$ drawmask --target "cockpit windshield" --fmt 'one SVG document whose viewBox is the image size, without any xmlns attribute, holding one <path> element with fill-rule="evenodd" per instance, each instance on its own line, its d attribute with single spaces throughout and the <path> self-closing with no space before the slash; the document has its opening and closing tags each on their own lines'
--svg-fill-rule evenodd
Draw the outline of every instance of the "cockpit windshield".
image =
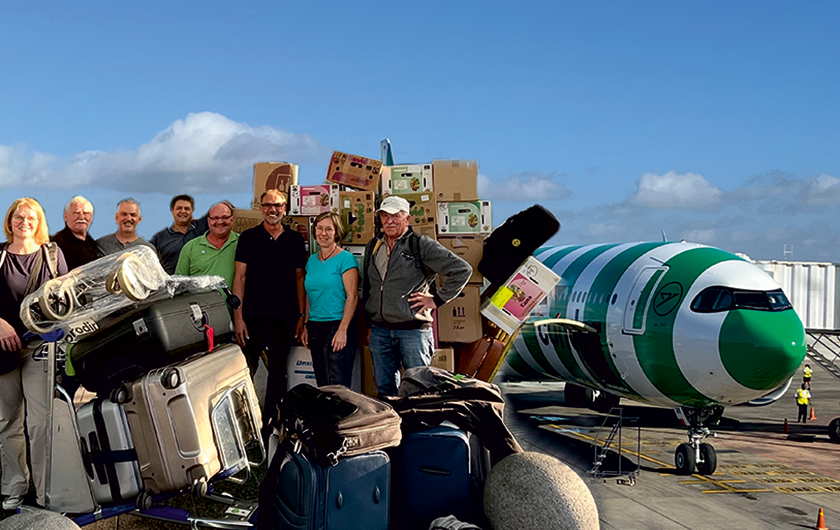
<svg viewBox="0 0 840 530">
<path fill-rule="evenodd" d="M 780 311 L 792 309 L 792 306 L 781 289 L 770 291 L 757 291 L 734 289 L 723 287 L 710 287 L 700 292 L 695 298 L 691 306 L 692 310 L 696 312 L 716 312 L 740 309 L 767 311 Z"/>
</svg>

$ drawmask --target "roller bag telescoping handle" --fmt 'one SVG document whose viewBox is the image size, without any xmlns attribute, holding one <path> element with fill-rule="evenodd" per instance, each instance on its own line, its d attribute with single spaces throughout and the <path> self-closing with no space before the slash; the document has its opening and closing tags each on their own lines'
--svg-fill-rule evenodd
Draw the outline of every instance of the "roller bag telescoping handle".
<svg viewBox="0 0 840 530">
<path fill-rule="evenodd" d="M 313 460 L 321 465 L 332 466 L 338 464 L 338 459 L 398 445 L 401 439 L 401 418 L 389 404 L 353 391 L 341 385 L 329 385 L 318 388 L 307 385 L 297 385 L 287 392 L 280 404 L 280 413 L 283 437 L 295 441 L 295 451 L 303 451 Z"/>
</svg>

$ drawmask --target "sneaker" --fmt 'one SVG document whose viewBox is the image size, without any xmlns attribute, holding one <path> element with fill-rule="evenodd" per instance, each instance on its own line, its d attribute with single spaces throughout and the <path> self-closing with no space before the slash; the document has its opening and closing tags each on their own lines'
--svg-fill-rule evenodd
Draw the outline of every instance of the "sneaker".
<svg viewBox="0 0 840 530">
<path fill-rule="evenodd" d="M 14 511 L 22 505 L 24 498 L 22 495 L 11 495 L 2 501 L 2 509 L 6 511 Z"/>
</svg>

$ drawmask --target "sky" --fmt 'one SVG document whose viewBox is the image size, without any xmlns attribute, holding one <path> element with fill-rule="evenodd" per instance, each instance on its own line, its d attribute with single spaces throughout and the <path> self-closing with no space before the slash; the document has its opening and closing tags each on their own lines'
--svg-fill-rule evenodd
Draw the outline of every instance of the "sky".
<svg viewBox="0 0 840 530">
<path fill-rule="evenodd" d="M 168 200 L 180 192 L 195 195 L 198 214 L 224 198 L 245 209 L 249 207 L 255 161 L 289 161 L 300 165 L 300 184 L 322 183 L 334 149 L 378 159 L 380 139 L 390 138 L 396 163 L 426 163 L 438 158 L 478 159 L 480 197 L 492 201 L 494 224 L 537 202 L 550 209 L 563 226 L 551 243 L 566 244 L 685 239 L 762 259 L 840 262 L 840 5 L 835 1 L 791 2 L 672 2 L 470 1 L 383 2 L 179 1 L 43 1 L 5 3 L 0 16 L 0 209 L 22 196 L 33 196 L 44 205 L 52 233 L 63 227 L 62 207 L 76 193 L 90 198 L 96 209 L 91 235 L 97 237 L 114 232 L 117 201 L 132 196 L 142 205 L 143 220 L 137 231 L 147 239 L 172 222 Z"/>
</svg>

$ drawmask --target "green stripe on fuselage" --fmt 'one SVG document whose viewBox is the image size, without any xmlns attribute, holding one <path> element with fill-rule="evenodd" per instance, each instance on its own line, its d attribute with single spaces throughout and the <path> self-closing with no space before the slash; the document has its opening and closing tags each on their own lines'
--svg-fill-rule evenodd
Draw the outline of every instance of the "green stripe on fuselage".
<svg viewBox="0 0 840 530">
<path fill-rule="evenodd" d="M 653 249 L 663 245 L 660 241 L 635 245 L 621 252 L 611 259 L 601 270 L 593 282 L 590 291 L 596 293 L 603 293 L 608 297 L 603 304 L 587 304 L 584 314 L 584 321 L 604 322 L 604 328 L 602 332 L 602 354 L 606 359 L 613 373 L 616 384 L 624 392 L 641 398 L 621 377 L 619 372 L 615 366 L 612 356 L 606 341 L 606 320 L 608 308 L 611 303 L 611 296 L 614 292 L 618 282 L 628 267 L 642 256 Z"/>
<path fill-rule="evenodd" d="M 564 257 L 581 248 L 583 246 L 579 245 L 577 246 L 571 246 L 562 248 L 548 257 L 542 263 L 547 267 L 551 269 Z"/>
<path fill-rule="evenodd" d="M 540 339 L 537 335 L 536 328 L 533 326 L 524 326 L 521 331 L 521 336 L 527 347 L 531 355 L 545 373 L 552 375 L 559 375 L 557 371 L 546 358 L 541 346 Z"/>
<path fill-rule="evenodd" d="M 635 351 L 641 367 L 648 378 L 662 393 L 671 399 L 686 405 L 701 405 L 713 401 L 698 391 L 685 379 L 677 363 L 673 347 L 673 334 L 674 324 L 680 305 L 687 302 L 683 298 L 697 278 L 707 269 L 717 263 L 739 259 L 733 255 L 715 248 L 702 247 L 688 250 L 674 256 L 666 262 L 667 270 L 660 281 L 658 290 L 654 295 L 647 315 L 645 333 L 633 337 Z M 681 293 L 679 302 L 672 302 L 666 305 L 670 310 L 661 315 L 656 310 L 657 296 L 666 289 L 670 297 L 678 291 Z"/>
</svg>

